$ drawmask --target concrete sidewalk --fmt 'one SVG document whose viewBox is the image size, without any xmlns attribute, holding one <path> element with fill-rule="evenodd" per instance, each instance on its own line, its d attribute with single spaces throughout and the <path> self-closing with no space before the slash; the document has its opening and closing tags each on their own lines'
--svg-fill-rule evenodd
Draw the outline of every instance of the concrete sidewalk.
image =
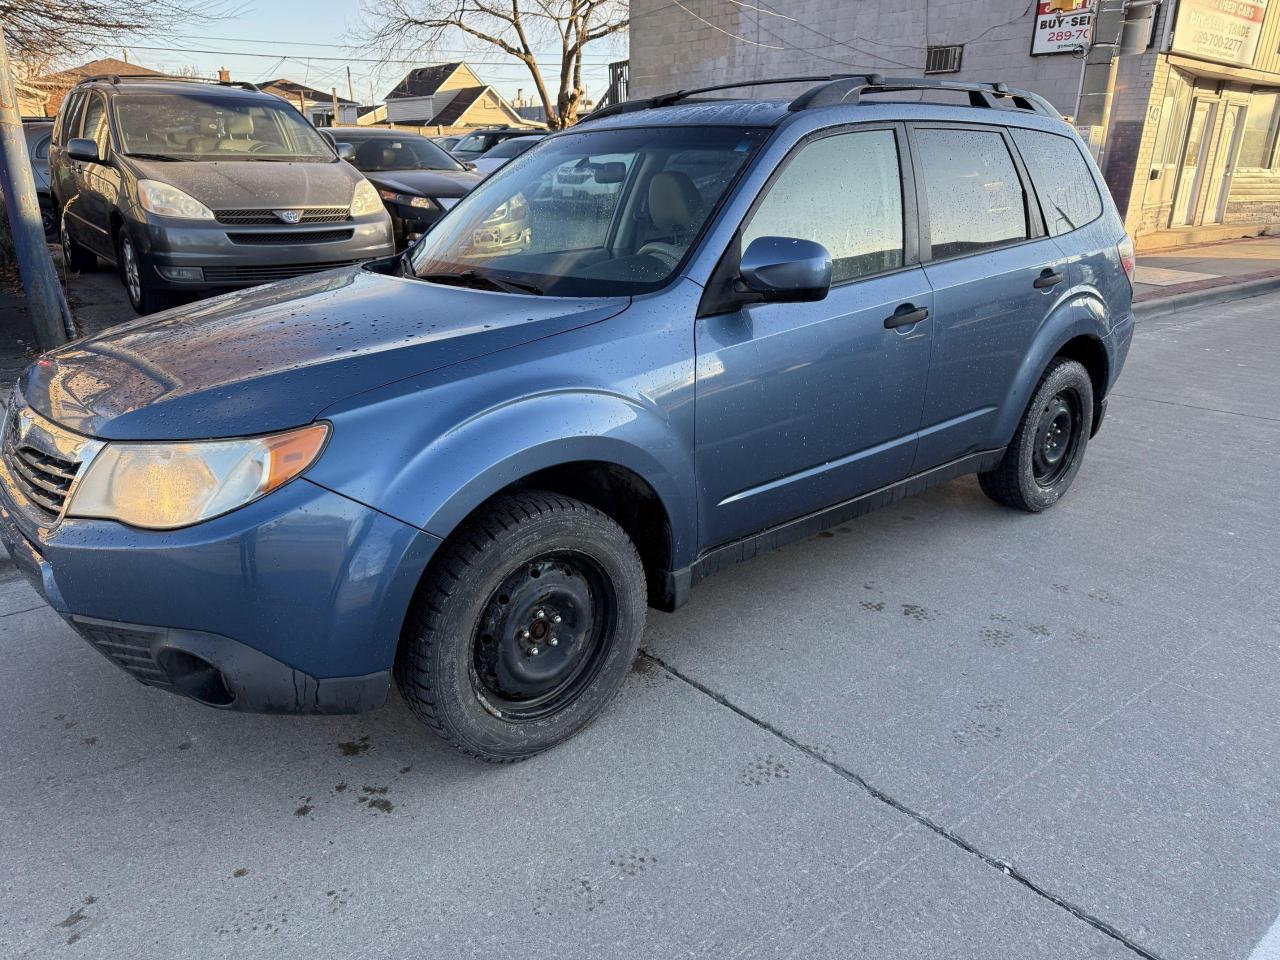
<svg viewBox="0 0 1280 960">
<path fill-rule="evenodd" d="M 1139 255 L 1135 291 L 1135 304 L 1145 304 L 1171 297 L 1275 280 L 1280 286 L 1280 237 L 1254 237 L 1181 247 Z"/>
</svg>

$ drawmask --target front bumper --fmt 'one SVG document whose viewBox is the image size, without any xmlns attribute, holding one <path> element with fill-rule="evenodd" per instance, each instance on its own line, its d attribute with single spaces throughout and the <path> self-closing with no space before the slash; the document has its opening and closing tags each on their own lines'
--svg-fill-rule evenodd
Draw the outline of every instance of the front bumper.
<svg viewBox="0 0 1280 960">
<path fill-rule="evenodd" d="M 161 532 L 135 530 L 114 522 L 68 519 L 49 530 L 33 530 L 0 484 L 0 538 L 20 571 L 70 625 L 94 647 L 141 682 L 224 709 L 276 713 L 350 713 L 375 708 L 385 700 L 404 614 L 439 539 L 300 478 L 257 502 L 225 516 L 184 530 Z"/>
<path fill-rule="evenodd" d="M 383 201 L 391 218 L 396 248 L 401 249 L 411 243 L 431 229 L 444 213 L 442 209 L 416 207 L 391 201 Z"/>
<path fill-rule="evenodd" d="M 392 255 L 395 249 L 391 219 L 382 209 L 368 216 L 335 223 L 229 225 L 213 221 L 182 221 L 145 214 L 130 225 L 142 254 L 143 266 L 157 287 L 177 291 L 193 291 L 242 287 L 286 279 Z M 198 270 L 197 279 L 178 279 L 174 271 Z"/>
</svg>

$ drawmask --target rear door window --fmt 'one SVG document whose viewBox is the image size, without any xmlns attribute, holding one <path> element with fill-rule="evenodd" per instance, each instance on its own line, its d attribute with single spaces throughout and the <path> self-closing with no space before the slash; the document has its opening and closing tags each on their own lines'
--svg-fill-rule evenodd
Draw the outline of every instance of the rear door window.
<svg viewBox="0 0 1280 960">
<path fill-rule="evenodd" d="M 1041 205 L 1041 209 L 1050 235 L 1057 236 L 1074 230 L 1096 219 L 1102 212 L 1102 201 L 1093 175 L 1076 142 L 1068 137 L 1045 132 L 1013 128 L 1012 136 L 1028 170 Z"/>
<path fill-rule="evenodd" d="M 1029 219 L 1022 183 L 1003 136 L 998 131 L 933 128 L 917 128 L 913 133 L 913 148 L 917 173 L 923 184 L 928 208 L 928 238 L 933 260 L 974 254 L 990 248 L 1008 245 L 1029 238 Z"/>
<path fill-rule="evenodd" d="M 833 261 L 832 283 L 839 283 L 901 267 L 904 261 L 903 203 L 896 135 L 889 128 L 828 136 L 807 144 L 794 154 L 771 185 L 742 235 L 743 250 L 757 237 L 774 236 L 812 240 L 825 246 Z"/>
</svg>

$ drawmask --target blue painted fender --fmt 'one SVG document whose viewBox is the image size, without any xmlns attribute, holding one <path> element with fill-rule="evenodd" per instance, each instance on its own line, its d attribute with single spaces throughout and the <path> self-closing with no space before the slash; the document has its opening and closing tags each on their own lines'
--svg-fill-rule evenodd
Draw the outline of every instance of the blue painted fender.
<svg viewBox="0 0 1280 960">
<path fill-rule="evenodd" d="M 1065 293 L 1057 306 L 1046 318 L 1025 354 L 993 427 L 992 437 L 997 445 L 1007 444 L 1011 439 L 1045 368 L 1067 342 L 1080 335 L 1091 336 L 1103 342 L 1109 333 L 1104 306 L 1095 292 L 1086 287 L 1080 287 Z"/>
</svg>

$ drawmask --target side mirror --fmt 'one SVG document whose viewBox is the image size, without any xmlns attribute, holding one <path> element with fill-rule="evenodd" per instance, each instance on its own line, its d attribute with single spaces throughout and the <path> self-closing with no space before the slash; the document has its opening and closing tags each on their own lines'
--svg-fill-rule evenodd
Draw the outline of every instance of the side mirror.
<svg viewBox="0 0 1280 960">
<path fill-rule="evenodd" d="M 100 158 L 97 143 L 93 139 L 83 138 L 73 138 L 68 141 L 66 150 L 68 157 L 76 161 L 91 162 L 100 162 Z"/>
<path fill-rule="evenodd" d="M 829 292 L 832 275 L 832 259 L 825 247 L 813 241 L 794 238 L 767 236 L 754 239 L 740 258 L 739 279 L 748 291 L 758 294 L 764 302 L 806 302 L 823 300 Z"/>
<path fill-rule="evenodd" d="M 340 142 L 335 144 L 337 154 L 340 159 L 350 161 L 355 155 L 355 149 L 352 143 Z"/>
</svg>

